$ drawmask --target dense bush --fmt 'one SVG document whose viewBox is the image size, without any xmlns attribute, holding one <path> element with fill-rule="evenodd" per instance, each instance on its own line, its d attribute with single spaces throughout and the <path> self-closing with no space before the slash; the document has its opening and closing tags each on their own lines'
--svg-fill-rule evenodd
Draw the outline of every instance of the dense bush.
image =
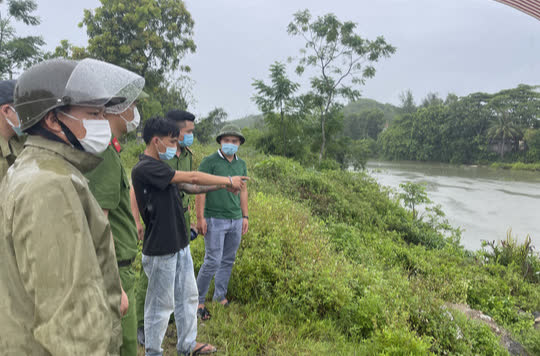
<svg viewBox="0 0 540 356">
<path fill-rule="evenodd" d="M 508 267 L 513 264 L 520 268 L 522 273 L 523 278 L 531 282 L 540 284 L 540 262 L 534 250 L 530 236 L 528 236 L 523 243 L 519 243 L 517 238 L 513 237 L 511 230 L 508 230 L 506 239 L 497 243 L 495 241 L 489 242 L 483 242 L 483 248 L 489 247 L 490 251 L 483 251 L 483 255 L 491 264 L 499 264 Z"/>
<path fill-rule="evenodd" d="M 384 189 L 366 174 L 306 168 L 291 159 L 263 156 L 242 145 L 239 155 L 248 162 L 250 201 L 250 230 L 243 238 L 230 282 L 228 295 L 233 306 L 225 310 L 209 302 L 213 320 L 199 329 L 200 337 L 218 345 L 220 349 L 232 354 L 455 354 L 501 355 L 506 353 L 488 327 L 444 306 L 444 302 L 465 303 L 493 317 L 495 321 L 506 328 L 534 355 L 540 348 L 540 331 L 533 329 L 533 312 L 540 310 L 540 287 L 523 277 L 521 268 L 514 263 L 504 265 L 481 254 L 464 251 L 454 240 L 448 238 L 429 220 L 420 222 Z M 191 244 L 196 272 L 201 267 L 204 254 L 204 239 L 200 237 Z M 193 147 L 195 166 L 217 146 L 197 146 Z M 122 155 L 124 162 L 135 162 L 142 148 L 126 146 Z"/>
</svg>

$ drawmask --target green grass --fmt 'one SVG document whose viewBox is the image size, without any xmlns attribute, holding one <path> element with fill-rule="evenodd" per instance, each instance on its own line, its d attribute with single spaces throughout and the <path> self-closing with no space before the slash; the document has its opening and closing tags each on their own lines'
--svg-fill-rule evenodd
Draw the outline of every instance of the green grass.
<svg viewBox="0 0 540 356">
<path fill-rule="evenodd" d="M 503 163 L 497 162 L 491 164 L 491 167 L 497 169 L 515 170 L 536 171 L 540 171 L 540 163 L 525 163 L 521 162 L 511 163 Z"/>
<path fill-rule="evenodd" d="M 427 354 L 507 354 L 489 328 L 445 307 L 444 302 L 465 303 L 493 317 L 498 324 L 504 327 L 533 354 L 540 354 L 540 331 L 534 330 L 532 312 L 540 310 L 540 288 L 538 283 L 523 278 L 522 265 L 490 257 L 490 251 L 471 253 L 459 246 L 455 230 L 451 238 L 440 225 L 414 221 L 408 211 L 365 174 L 330 170 L 320 171 L 308 169 L 289 159 L 265 156 L 243 146 L 238 154 L 248 163 L 250 202 L 250 231 L 243 237 L 229 286 L 229 295 L 232 305 L 228 310 L 211 303 L 212 320 L 199 325 L 199 341 L 212 343 L 224 354 L 344 354 L 422 355 Z M 191 246 L 196 273 L 202 264 L 204 253 L 204 241 L 199 237 Z M 196 145 L 194 149 L 196 165 L 217 147 Z M 134 163 L 140 148 L 128 146 L 122 157 L 128 167 Z M 166 340 L 165 349 L 173 355 L 176 337 L 173 332 Z M 528 258 L 538 261 L 532 253 Z"/>
</svg>

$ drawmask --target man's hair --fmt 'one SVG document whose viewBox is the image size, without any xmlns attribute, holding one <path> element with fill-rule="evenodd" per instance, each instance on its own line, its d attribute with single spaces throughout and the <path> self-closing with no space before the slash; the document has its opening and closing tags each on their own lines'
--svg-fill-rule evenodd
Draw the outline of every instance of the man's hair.
<svg viewBox="0 0 540 356">
<path fill-rule="evenodd" d="M 175 122 L 175 123 L 180 124 L 180 127 L 185 127 L 186 125 L 185 121 L 192 121 L 192 123 L 195 119 L 195 116 L 191 113 L 186 111 L 180 110 L 172 110 L 168 112 L 167 111 L 166 118 L 168 119 Z"/>
<path fill-rule="evenodd" d="M 143 133 L 143 138 L 146 144 L 150 143 L 153 137 L 166 137 L 164 136 L 179 137 L 180 129 L 172 122 L 163 118 L 159 117 L 155 117 L 147 120 L 144 126 Z"/>
</svg>

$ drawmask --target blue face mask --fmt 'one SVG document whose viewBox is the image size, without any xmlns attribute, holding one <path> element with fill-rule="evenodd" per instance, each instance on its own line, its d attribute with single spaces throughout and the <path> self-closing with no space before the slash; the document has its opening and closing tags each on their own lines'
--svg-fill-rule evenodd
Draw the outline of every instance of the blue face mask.
<svg viewBox="0 0 540 356">
<path fill-rule="evenodd" d="M 194 138 L 193 134 L 184 134 L 184 138 L 181 142 L 180 140 L 178 141 L 181 146 L 188 147 L 192 145 L 193 143 Z"/>
<path fill-rule="evenodd" d="M 163 141 L 159 140 L 166 146 L 166 150 L 165 153 L 162 153 L 158 151 L 159 158 L 162 160 L 169 160 L 173 158 L 175 156 L 176 152 L 176 147 L 169 147 L 164 144 Z"/>
<path fill-rule="evenodd" d="M 13 130 L 16 134 L 19 137 L 24 135 L 20 127 L 20 121 L 18 115 L 18 114 L 13 107 L 9 106 L 11 110 L 15 113 L 17 117 L 17 120 L 19 123 L 18 127 L 11 123 L 11 121 L 6 118 L 7 123 L 11 126 Z"/>
<path fill-rule="evenodd" d="M 222 146 L 222 151 L 225 155 L 230 156 L 234 155 L 238 150 L 238 146 L 234 144 L 228 143 L 223 143 Z"/>
</svg>

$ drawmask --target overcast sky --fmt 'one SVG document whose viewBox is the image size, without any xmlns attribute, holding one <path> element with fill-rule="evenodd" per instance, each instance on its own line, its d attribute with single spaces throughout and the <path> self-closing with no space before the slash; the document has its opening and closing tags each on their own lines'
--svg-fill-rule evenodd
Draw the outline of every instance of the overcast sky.
<svg viewBox="0 0 540 356">
<path fill-rule="evenodd" d="M 286 28 L 294 12 L 308 8 L 314 16 L 333 12 L 341 21 L 352 21 L 358 23 L 358 32 L 369 40 L 381 35 L 398 50 L 391 58 L 382 60 L 377 66 L 377 74 L 361 88 L 363 97 L 395 104 L 399 104 L 399 94 L 406 89 L 411 89 L 418 103 L 428 92 L 437 92 L 444 98 L 449 91 L 461 96 L 476 91 L 493 92 L 522 83 L 540 85 L 540 21 L 503 4 L 489 0 L 222 0 L 186 0 L 186 6 L 195 21 L 194 38 L 197 48 L 196 53 L 187 56 L 184 63 L 192 67 L 191 77 L 194 81 L 193 94 L 195 101 L 190 108 L 196 115 L 204 115 L 217 106 L 224 108 L 232 119 L 258 112 L 250 98 L 254 93 L 251 84 L 254 78 L 267 80 L 269 66 L 275 61 L 286 61 L 288 57 L 296 55 L 303 44 L 299 39 L 288 36 Z M 76 27 L 82 18 L 84 8 L 94 8 L 101 3 L 97 0 L 37 0 L 42 24 L 37 28 L 20 27 L 22 33 L 43 35 L 47 49 L 53 49 L 63 38 L 83 47 L 87 43 L 86 30 Z M 306 82 L 293 74 L 291 65 L 291 78 L 297 81 Z"/>
</svg>

